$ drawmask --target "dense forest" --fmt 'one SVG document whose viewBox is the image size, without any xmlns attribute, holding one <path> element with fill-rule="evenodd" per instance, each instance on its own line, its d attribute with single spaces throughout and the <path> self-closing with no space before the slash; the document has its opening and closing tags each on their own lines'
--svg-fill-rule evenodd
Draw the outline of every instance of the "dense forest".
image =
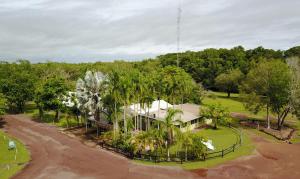
<svg viewBox="0 0 300 179">
<path fill-rule="evenodd" d="M 141 61 L 130 62 L 122 61 L 107 62 L 85 63 L 81 63 L 75 64 L 52 62 L 32 64 L 26 60 L 22 60 L 12 63 L 2 61 L 0 64 L 0 89 L 1 95 L 5 94 L 6 101 L 14 101 L 14 103 L 8 103 L 9 107 L 17 109 L 17 111 L 22 112 L 25 101 L 33 100 L 39 88 L 53 78 L 59 78 L 65 83 L 68 90 L 74 90 L 78 79 L 84 77 L 85 73 L 89 70 L 94 72 L 99 71 L 105 74 L 111 73 L 113 71 L 122 71 L 123 74 L 138 72 L 144 75 L 157 73 L 167 66 L 178 66 L 190 75 L 199 86 L 193 87 L 193 91 L 186 100 L 195 103 L 200 103 L 201 90 L 205 89 L 212 90 L 217 90 L 227 92 L 229 97 L 231 92 L 238 92 L 241 81 L 245 80 L 247 75 L 251 69 L 261 62 L 276 61 L 281 61 L 286 64 L 287 59 L 293 57 L 300 57 L 300 46 L 291 48 L 285 51 L 279 50 L 266 49 L 262 47 L 258 47 L 254 49 L 245 50 L 242 46 L 238 46 L 231 49 L 207 49 L 195 52 L 191 51 L 180 53 L 177 60 L 177 54 L 173 53 L 161 55 L 153 59 L 148 59 Z"/>
</svg>

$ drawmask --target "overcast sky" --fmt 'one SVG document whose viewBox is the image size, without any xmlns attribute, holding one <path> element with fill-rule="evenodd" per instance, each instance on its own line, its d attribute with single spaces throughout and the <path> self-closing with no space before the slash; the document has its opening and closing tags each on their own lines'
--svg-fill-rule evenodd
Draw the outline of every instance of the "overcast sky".
<svg viewBox="0 0 300 179">
<path fill-rule="evenodd" d="M 176 36 L 177 0 L 54 0 L 0 0 L 0 59 L 10 61 L 22 58 L 28 59 L 33 62 L 42 62 L 47 60 L 68 62 L 107 61 L 116 59 L 139 60 L 170 52 L 176 52 Z M 199 50 L 210 47 L 219 48 L 230 48 L 234 46 L 241 45 L 247 48 L 251 48 L 262 45 L 267 48 L 286 49 L 293 46 L 300 45 L 300 0 L 181 0 L 182 11 L 181 28 L 181 50 Z"/>
</svg>

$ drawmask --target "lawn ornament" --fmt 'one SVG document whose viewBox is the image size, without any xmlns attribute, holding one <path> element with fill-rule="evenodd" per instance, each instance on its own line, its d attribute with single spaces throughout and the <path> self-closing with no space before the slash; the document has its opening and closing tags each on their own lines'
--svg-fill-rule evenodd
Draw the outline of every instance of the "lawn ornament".
<svg viewBox="0 0 300 179">
<path fill-rule="evenodd" d="M 16 147 L 16 145 L 14 141 L 10 140 L 8 144 L 8 149 L 11 150 L 15 149 Z"/>
</svg>

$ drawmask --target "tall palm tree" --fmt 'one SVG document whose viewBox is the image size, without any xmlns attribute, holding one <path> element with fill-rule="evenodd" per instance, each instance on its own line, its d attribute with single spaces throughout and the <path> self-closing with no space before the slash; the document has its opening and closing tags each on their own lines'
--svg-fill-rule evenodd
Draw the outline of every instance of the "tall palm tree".
<svg viewBox="0 0 300 179">
<path fill-rule="evenodd" d="M 180 131 L 180 129 L 175 125 L 181 125 L 182 123 L 182 121 L 178 119 L 175 119 L 176 115 L 178 114 L 182 114 L 182 111 L 178 109 L 173 109 L 169 108 L 168 111 L 167 116 L 161 121 L 159 121 L 160 127 L 166 134 L 167 136 L 166 145 L 167 149 L 168 161 L 170 158 L 170 154 L 169 150 L 170 146 L 173 142 L 173 139 L 174 133 L 179 133 Z"/>
<path fill-rule="evenodd" d="M 146 130 L 149 130 L 150 128 L 150 122 L 149 117 L 150 113 L 150 109 L 152 105 L 152 103 L 154 100 L 155 99 L 151 96 L 152 95 L 148 93 L 148 95 L 143 97 L 141 101 L 143 107 L 146 111 L 145 110 L 146 115 L 145 113 L 146 119 L 145 118 L 146 122 L 145 120 L 146 123 Z"/>
<path fill-rule="evenodd" d="M 119 105 L 121 100 L 120 87 L 121 86 L 120 75 L 118 72 L 114 71 L 113 72 L 109 74 L 108 78 L 109 88 L 109 94 L 111 95 L 113 103 L 114 103 L 114 111 L 112 114 L 114 118 L 114 123 L 113 121 L 114 127 L 114 138 L 119 128 L 118 123 L 118 119 Z"/>
<path fill-rule="evenodd" d="M 121 76 L 120 90 L 121 98 L 123 102 L 124 107 L 123 108 L 123 114 L 124 128 L 124 132 L 127 136 L 127 125 L 126 112 L 128 105 L 131 101 L 132 85 L 132 80 L 130 75 L 125 75 Z"/>
<path fill-rule="evenodd" d="M 188 147 L 192 146 L 193 142 L 192 135 L 193 134 L 189 128 L 189 126 L 187 126 L 187 131 L 178 133 L 180 135 L 178 135 L 179 137 L 178 138 L 181 145 L 185 150 L 185 159 L 187 162 L 187 159 Z"/>
<path fill-rule="evenodd" d="M 133 89 L 131 94 L 132 96 L 131 98 L 138 104 L 136 105 L 135 105 L 137 109 L 135 109 L 135 122 L 135 127 L 136 129 L 141 128 L 141 123 L 142 125 L 141 118 L 139 115 L 136 114 L 141 113 L 141 108 L 144 107 L 142 103 L 141 102 L 143 101 L 141 101 L 144 95 L 145 87 L 145 82 L 144 78 L 140 72 L 138 71 L 134 71 L 136 72 L 133 72 L 131 76 L 132 76 L 132 87 Z M 136 111 L 136 110 L 140 110 L 138 111 Z"/>
</svg>

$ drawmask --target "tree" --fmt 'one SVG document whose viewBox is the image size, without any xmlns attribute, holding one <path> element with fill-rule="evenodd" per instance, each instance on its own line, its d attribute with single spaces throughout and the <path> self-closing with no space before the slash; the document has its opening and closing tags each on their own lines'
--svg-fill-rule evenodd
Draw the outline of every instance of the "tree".
<svg viewBox="0 0 300 179">
<path fill-rule="evenodd" d="M 25 103 L 28 101 L 32 100 L 33 96 L 34 86 L 32 75 L 26 72 L 18 71 L 14 71 L 9 77 L 3 80 L 2 79 L 2 84 L 0 84 L 0 90 L 4 96 L 6 100 L 9 110 L 15 112 L 20 113 L 24 113 Z"/>
<path fill-rule="evenodd" d="M 119 91 L 120 89 L 121 99 L 122 101 L 124 106 L 123 107 L 123 122 L 124 132 L 126 136 L 127 134 L 127 119 L 126 112 L 127 108 L 131 101 L 132 92 L 132 80 L 130 76 L 131 75 L 125 75 L 125 74 L 120 77 L 120 86 Z"/>
<path fill-rule="evenodd" d="M 78 100 L 77 101 L 76 94 L 73 92 L 69 92 L 67 95 L 63 96 L 63 98 L 62 102 L 65 107 L 65 111 L 64 111 L 67 115 L 67 127 L 69 127 L 69 119 L 74 116 L 76 117 L 77 122 L 77 126 L 79 126 L 79 118 L 80 112 Z"/>
<path fill-rule="evenodd" d="M 219 89 L 224 91 L 227 92 L 229 98 L 232 92 L 237 92 L 239 86 L 241 81 L 243 78 L 243 73 L 238 69 L 233 69 L 235 70 L 231 70 L 225 73 L 223 73 L 216 77 L 215 81 L 216 85 Z"/>
<path fill-rule="evenodd" d="M 131 80 L 132 84 L 132 89 L 131 97 L 130 97 L 132 102 L 135 102 L 134 106 L 135 116 L 135 129 L 142 129 L 142 118 L 138 115 L 137 114 L 141 112 L 142 108 L 145 109 L 145 105 L 148 101 L 144 99 L 148 99 L 145 97 L 150 95 L 146 91 L 146 89 L 149 93 L 149 90 L 146 86 L 147 84 L 143 75 L 138 71 L 133 71 L 130 75 Z M 151 80 L 151 78 L 148 79 Z M 136 111 L 139 110 L 141 111 Z M 152 101 L 151 102 L 152 104 Z"/>
<path fill-rule="evenodd" d="M 179 127 L 182 123 L 182 121 L 178 119 L 175 119 L 176 115 L 184 113 L 180 110 L 176 109 L 168 109 L 167 115 L 166 116 L 162 121 L 158 121 L 160 128 L 165 133 L 167 137 L 166 138 L 166 142 L 168 158 L 169 160 L 170 152 L 169 153 L 170 146 L 173 142 L 173 140 L 174 132 L 179 134 L 180 130 L 176 125 L 179 125 Z"/>
<path fill-rule="evenodd" d="M 120 78 L 120 74 L 116 71 L 115 70 L 108 74 L 108 92 L 106 96 L 104 98 L 104 106 L 108 111 L 109 115 L 112 119 L 114 128 L 114 139 L 115 137 L 117 132 L 119 128 L 118 122 L 119 120 L 119 118 L 118 118 L 121 111 L 121 96 L 120 87 L 121 83 Z M 112 103 L 113 105 L 113 106 L 111 105 Z"/>
<path fill-rule="evenodd" d="M 63 97 L 65 96 L 68 89 L 67 85 L 65 83 L 64 79 L 56 77 L 54 77 L 47 79 L 47 80 L 43 85 L 36 90 L 35 95 L 35 101 L 39 109 L 40 115 L 41 119 L 42 118 L 44 110 L 51 110 L 55 111 L 55 116 L 54 120 L 59 121 L 60 116 L 60 112 L 64 106 L 62 102 Z"/>
<path fill-rule="evenodd" d="M 300 46 L 296 46 L 294 47 L 293 47 L 287 50 L 287 52 L 286 50 L 284 54 L 286 58 L 295 57 L 296 57 L 300 58 Z"/>
<path fill-rule="evenodd" d="M 103 73 L 99 72 L 94 73 L 90 71 L 87 71 L 84 79 L 79 78 L 77 81 L 76 88 L 76 96 L 81 110 L 85 115 L 89 113 L 93 116 L 96 121 L 100 121 L 100 114 L 102 107 L 103 104 L 100 97 L 105 96 L 105 95 L 107 87 L 106 77 Z M 87 125 L 87 118 L 86 120 L 86 127 Z"/>
<path fill-rule="evenodd" d="M 178 137 L 181 144 L 182 148 L 184 148 L 185 152 L 185 159 L 187 162 L 188 158 L 187 160 L 188 156 L 187 157 L 188 153 L 188 148 L 192 146 L 193 145 L 193 141 L 192 134 L 191 130 L 187 130 L 186 132 L 180 133 L 179 137 Z"/>
<path fill-rule="evenodd" d="M 298 117 L 300 117 L 300 58 L 293 58 L 295 57 L 287 59 L 287 62 L 292 72 L 292 77 L 291 90 L 290 103 L 293 108 L 293 110 L 294 114 Z"/>
<path fill-rule="evenodd" d="M 219 123 L 223 123 L 227 122 L 229 118 L 229 114 L 228 110 L 219 104 L 210 104 L 212 105 L 208 105 L 205 107 L 200 107 L 200 116 L 201 116 L 207 119 L 212 119 L 213 123 L 214 123 L 214 129 L 217 129 Z"/>
<path fill-rule="evenodd" d="M 251 94 L 253 99 L 257 99 L 254 101 L 246 101 L 246 103 L 252 103 L 252 105 L 256 105 L 259 110 L 262 107 L 266 106 L 267 110 L 267 127 L 270 128 L 269 109 L 270 109 L 277 114 L 277 126 L 280 130 L 284 123 L 285 118 L 291 110 L 291 107 L 289 103 L 290 96 L 291 74 L 290 70 L 286 64 L 280 60 L 274 60 L 272 61 L 264 61 L 260 62 L 257 66 L 250 70 L 244 82 L 241 86 L 241 90 L 245 96 L 250 96 L 247 94 Z"/>
<path fill-rule="evenodd" d="M 205 153 L 206 150 L 207 152 L 207 148 L 203 143 L 204 139 L 203 138 L 201 135 L 202 134 L 197 133 L 193 133 L 192 135 L 191 133 L 192 145 L 190 146 L 192 153 L 193 151 L 193 153 L 197 158 L 201 158 Z"/>
<path fill-rule="evenodd" d="M 0 120 L 1 120 L 3 115 L 5 114 L 4 110 L 0 108 Z"/>
<path fill-rule="evenodd" d="M 185 96 L 183 95 L 188 95 L 191 91 L 193 84 L 195 84 L 190 75 L 186 73 L 183 69 L 173 66 L 168 66 L 164 68 L 163 68 L 160 75 L 162 78 L 160 79 L 164 94 L 168 99 L 170 101 L 174 104 L 178 103 L 182 103 L 183 100 Z"/>
</svg>

